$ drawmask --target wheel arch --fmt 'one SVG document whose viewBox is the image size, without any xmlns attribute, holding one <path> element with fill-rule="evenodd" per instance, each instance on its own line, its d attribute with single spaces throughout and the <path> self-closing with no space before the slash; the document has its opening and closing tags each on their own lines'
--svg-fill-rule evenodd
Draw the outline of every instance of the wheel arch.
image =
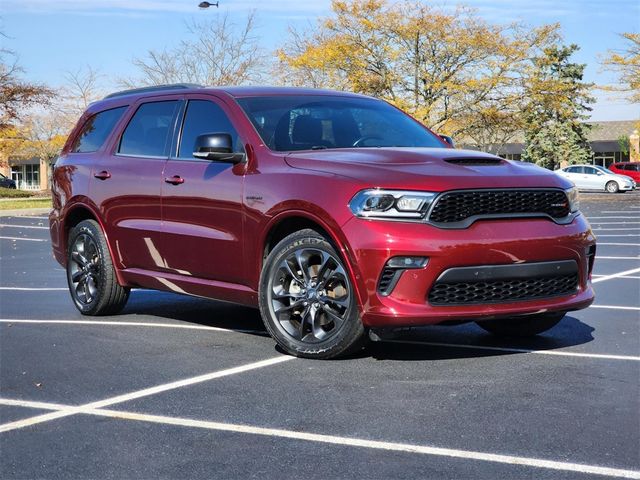
<svg viewBox="0 0 640 480">
<path fill-rule="evenodd" d="M 76 202 L 67 209 L 62 224 L 62 231 L 64 251 L 65 266 L 66 268 L 66 259 L 69 246 L 69 234 L 72 228 L 85 220 L 93 220 L 97 222 L 102 232 L 105 237 L 109 253 L 115 266 L 117 262 L 117 258 L 114 253 L 107 230 L 105 229 L 104 224 L 96 209 L 84 202 Z M 126 286 L 126 283 L 121 276 L 119 268 L 114 268 L 118 283 L 122 286 Z"/>
<path fill-rule="evenodd" d="M 361 294 L 365 290 L 361 288 L 359 281 L 361 277 L 355 267 L 356 263 L 352 249 L 335 221 L 326 221 L 314 214 L 301 210 L 288 210 L 273 217 L 265 229 L 259 244 L 260 248 L 259 263 L 257 270 L 257 276 L 259 277 L 266 259 L 268 255 L 282 239 L 294 232 L 308 228 L 316 231 L 327 238 L 343 261 L 352 283 L 361 312 L 364 304 L 364 299 Z"/>
</svg>

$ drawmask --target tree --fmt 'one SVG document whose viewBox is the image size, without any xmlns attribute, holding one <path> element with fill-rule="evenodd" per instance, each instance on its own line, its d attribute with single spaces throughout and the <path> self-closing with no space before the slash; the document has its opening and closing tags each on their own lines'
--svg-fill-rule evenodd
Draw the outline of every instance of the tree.
<svg viewBox="0 0 640 480">
<path fill-rule="evenodd" d="M 525 131 L 525 148 L 522 159 L 553 170 L 563 163 L 572 164 L 588 162 L 593 156 L 587 138 L 589 126 L 584 123 L 590 110 L 589 104 L 595 100 L 589 95 L 593 85 L 582 82 L 585 65 L 570 62 L 570 57 L 580 48 L 576 45 L 564 46 L 555 45 L 544 49 L 543 54 L 534 58 L 527 74 L 525 93 L 529 100 L 523 111 Z"/>
<path fill-rule="evenodd" d="M 46 105 L 55 94 L 52 90 L 42 85 L 28 82 L 22 79 L 21 75 L 23 71 L 19 65 L 15 54 L 9 50 L 4 49 L 0 49 L 0 128 L 9 127 L 20 119 L 22 113 L 28 108 L 37 105 Z"/>
<path fill-rule="evenodd" d="M 619 85 L 604 87 L 609 90 L 624 92 L 628 94 L 631 102 L 640 102 L 640 33 L 624 33 L 620 36 L 625 40 L 627 45 L 625 49 L 621 50 L 609 50 L 605 58 L 601 59 L 601 64 L 605 69 L 618 73 Z"/>
<path fill-rule="evenodd" d="M 23 139 L 19 130 L 16 126 L 28 109 L 35 106 L 48 104 L 54 95 L 53 91 L 45 86 L 25 81 L 21 78 L 22 70 L 14 53 L 6 49 L 0 49 L 0 169 L 8 168 L 8 158 L 14 150 L 22 145 Z"/>
<path fill-rule="evenodd" d="M 261 78 L 264 65 L 264 54 L 255 35 L 255 16 L 252 12 L 247 18 L 245 23 L 238 28 L 229 21 L 228 14 L 222 14 L 214 20 L 194 21 L 188 24 L 187 28 L 191 38 L 181 41 L 178 46 L 160 51 L 150 50 L 145 58 L 134 58 L 133 63 L 140 73 L 138 78 L 121 80 L 123 84 L 128 87 L 177 83 L 197 83 L 207 85 L 234 85 L 258 82 Z"/>
<path fill-rule="evenodd" d="M 382 98 L 407 111 L 426 124 L 442 133 L 463 136 L 484 147 L 492 143 L 502 142 L 517 131 L 517 112 L 522 101 L 522 71 L 532 53 L 549 45 L 558 38 L 558 24 L 531 30 L 519 25 L 492 25 L 481 19 L 474 10 L 460 6 L 453 13 L 431 7 L 417 1 L 390 2 L 386 0 L 333 0 L 332 5 L 333 15 L 320 20 L 316 28 L 306 34 L 294 31 L 278 53 L 283 83 L 349 90 Z"/>
</svg>

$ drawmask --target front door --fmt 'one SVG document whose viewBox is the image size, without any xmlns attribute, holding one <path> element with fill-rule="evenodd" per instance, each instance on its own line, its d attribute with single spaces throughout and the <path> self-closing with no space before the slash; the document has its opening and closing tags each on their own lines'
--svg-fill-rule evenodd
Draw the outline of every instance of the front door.
<svg viewBox="0 0 640 480">
<path fill-rule="evenodd" d="M 243 234 L 242 198 L 244 175 L 244 166 L 193 158 L 193 148 L 197 136 L 210 133 L 228 133 L 233 137 L 234 150 L 242 152 L 242 145 L 222 103 L 216 102 L 212 96 L 196 96 L 188 99 L 183 118 L 177 148 L 165 167 L 162 189 L 163 245 L 167 271 L 192 277 L 236 283 L 242 283 L 244 278 L 244 266 L 242 246 Z"/>
</svg>

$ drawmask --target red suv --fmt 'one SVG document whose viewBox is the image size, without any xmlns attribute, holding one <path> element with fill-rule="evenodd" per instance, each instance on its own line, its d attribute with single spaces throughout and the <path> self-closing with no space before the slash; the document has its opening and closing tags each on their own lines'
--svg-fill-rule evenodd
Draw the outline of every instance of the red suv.
<svg viewBox="0 0 640 480">
<path fill-rule="evenodd" d="M 55 258 L 66 268 L 70 294 L 77 308 L 85 315 L 113 315 L 124 307 L 131 288 L 148 288 L 219 299 L 260 308 L 267 329 L 281 347 L 293 355 L 325 359 L 353 352 L 369 338 L 369 330 L 473 321 L 492 333 L 507 335 L 534 335 L 555 326 L 568 311 L 586 308 L 595 298 L 590 281 L 596 241 L 577 203 L 577 194 L 570 182 L 542 168 L 474 151 L 459 150 L 390 104 L 367 96 L 328 91 L 280 88 L 205 88 L 188 85 L 171 85 L 116 93 L 90 106 L 68 139 L 53 173 L 53 208 L 49 223 Z"/>
<path fill-rule="evenodd" d="M 640 184 L 640 162 L 621 162 L 610 165 L 609 169 L 613 172 L 617 174 L 626 176 L 631 178 L 638 184 Z"/>
</svg>

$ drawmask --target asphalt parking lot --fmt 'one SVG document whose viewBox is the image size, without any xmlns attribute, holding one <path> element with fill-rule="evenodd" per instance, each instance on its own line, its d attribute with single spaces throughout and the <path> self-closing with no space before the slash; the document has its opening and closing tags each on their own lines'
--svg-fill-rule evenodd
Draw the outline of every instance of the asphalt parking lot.
<svg viewBox="0 0 640 480">
<path fill-rule="evenodd" d="M 81 317 L 70 301 L 63 271 L 51 257 L 46 217 L 0 217 L 0 478 L 455 478 L 484 479 L 507 478 L 640 478 L 640 191 L 623 194 L 582 194 L 582 207 L 599 240 L 594 276 L 597 299 L 590 309 L 570 313 L 559 325 L 532 341 L 496 340 L 474 325 L 413 329 L 388 342 L 377 342 L 358 357 L 335 361 L 310 361 L 282 355 L 265 333 L 257 311 L 214 301 L 143 290 L 134 291 L 123 315 L 94 319 Z"/>
</svg>

